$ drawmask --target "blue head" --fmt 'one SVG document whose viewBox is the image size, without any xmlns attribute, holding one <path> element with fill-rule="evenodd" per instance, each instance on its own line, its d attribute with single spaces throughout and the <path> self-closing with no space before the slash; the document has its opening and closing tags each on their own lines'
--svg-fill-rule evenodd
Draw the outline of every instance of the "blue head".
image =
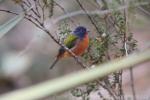
<svg viewBox="0 0 150 100">
<path fill-rule="evenodd" d="M 74 34 L 80 38 L 83 39 L 81 38 L 85 38 L 84 37 L 87 33 L 87 32 L 86 28 L 82 26 L 78 26 L 74 31 L 73 34 Z"/>
</svg>

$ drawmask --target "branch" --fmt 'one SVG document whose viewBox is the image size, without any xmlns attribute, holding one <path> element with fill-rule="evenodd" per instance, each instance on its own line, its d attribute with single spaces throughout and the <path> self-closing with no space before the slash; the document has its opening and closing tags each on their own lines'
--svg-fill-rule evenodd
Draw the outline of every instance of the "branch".
<svg viewBox="0 0 150 100">
<path fill-rule="evenodd" d="M 61 21 L 62 20 L 76 16 L 81 15 L 87 15 L 85 14 L 94 15 L 103 15 L 114 12 L 115 11 L 120 11 L 130 7 L 137 7 L 141 5 L 146 5 L 150 3 L 148 2 L 144 2 L 140 3 L 136 3 L 131 6 L 129 5 L 124 5 L 119 7 L 115 9 L 100 10 L 88 11 L 86 9 L 86 12 L 82 10 L 77 11 L 69 13 L 66 14 L 58 17 L 52 20 L 55 20 L 53 21 L 55 24 Z"/>
<path fill-rule="evenodd" d="M 56 94 L 57 93 L 59 93 L 75 87 L 88 82 L 93 81 L 99 78 L 101 78 L 111 73 L 115 72 L 119 70 L 130 68 L 132 66 L 143 63 L 143 62 L 150 61 L 150 49 L 146 50 L 148 51 L 144 51 L 140 53 L 136 54 L 129 55 L 128 57 L 125 57 L 121 59 L 117 59 L 112 61 L 111 62 L 100 65 L 93 65 L 95 66 L 93 69 L 85 70 L 80 71 L 66 76 L 51 80 L 41 83 L 37 85 L 32 86 L 24 89 L 17 90 L 13 92 L 8 93 L 1 95 L 0 94 L 0 99 L 3 100 L 33 100 Z"/>
<path fill-rule="evenodd" d="M 65 13 L 63 14 L 68 14 L 68 12 L 64 9 L 66 8 L 64 8 L 59 4 L 55 1 L 53 2 Z M 77 26 L 75 23 L 74 19 L 70 17 L 69 16 L 70 21 L 76 26 Z"/>
<path fill-rule="evenodd" d="M 94 15 L 98 14 L 99 15 L 103 15 L 114 12 L 114 11 L 118 11 L 123 10 L 132 6 L 128 5 L 129 6 L 125 5 L 123 6 L 121 6 L 116 9 L 101 10 L 88 11 L 84 12 L 83 10 L 75 11 L 76 12 L 67 13 L 64 15 L 57 17 L 53 19 L 54 24 L 55 24 L 61 21 L 62 20 L 76 16 L 80 15 L 84 15 L 89 14 L 90 15 Z M 140 3 L 136 3 L 131 7 L 136 7 L 142 5 L 146 5 L 150 3 L 148 2 L 144 2 Z M 6 13 L 11 13 L 16 15 L 18 14 L 11 11 L 5 10 L 0 10 L 1 11 L 8 12 Z"/>
<path fill-rule="evenodd" d="M 24 1 L 22 1 L 23 3 L 22 4 L 23 6 L 30 7 L 31 5 L 31 3 L 28 0 L 27 2 Z M 33 14 L 35 14 L 35 16 L 37 16 L 39 18 L 41 17 L 40 14 L 37 11 L 34 10 L 34 8 L 31 9 L 32 12 L 33 12 Z M 35 5 L 35 9 L 37 7 L 37 5 Z M 28 2 L 28 3 L 27 2 Z M 24 5 L 23 4 L 24 4 Z"/>
<path fill-rule="evenodd" d="M 17 15 L 19 14 L 12 11 L 1 9 L 0 8 L 0 12 L 4 12 L 16 15 Z"/>
<path fill-rule="evenodd" d="M 125 26 L 126 29 L 124 35 L 124 43 L 125 55 L 128 56 L 127 42 L 127 36 L 129 33 L 129 20 L 128 15 L 128 11 L 127 7 L 124 11 L 125 20 L 126 24 L 125 22 L 126 28 Z M 130 70 L 130 75 L 131 87 L 133 98 L 133 100 L 137 100 L 136 97 L 136 95 L 134 83 L 133 69 L 133 68 L 128 69 Z M 124 4 L 129 5 L 129 1 L 128 0 L 124 0 Z"/>
<path fill-rule="evenodd" d="M 99 31 L 99 29 L 95 23 L 92 18 L 87 12 L 85 8 L 83 6 L 79 0 L 76 0 L 76 1 L 79 5 L 80 7 L 85 13 L 95 28 L 100 35 L 102 35 L 102 33 L 103 32 Z"/>
</svg>

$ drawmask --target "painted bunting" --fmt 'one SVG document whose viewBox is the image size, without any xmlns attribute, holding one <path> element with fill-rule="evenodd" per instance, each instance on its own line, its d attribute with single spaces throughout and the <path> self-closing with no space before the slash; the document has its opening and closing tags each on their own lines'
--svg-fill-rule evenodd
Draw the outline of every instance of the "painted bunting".
<svg viewBox="0 0 150 100">
<path fill-rule="evenodd" d="M 83 54 L 88 47 L 89 45 L 89 41 L 88 32 L 85 27 L 81 26 L 78 26 L 73 32 L 73 33 L 68 35 L 66 39 L 64 41 L 64 45 L 68 48 L 77 56 L 79 56 Z M 66 51 L 64 47 L 60 47 L 59 52 L 58 50 L 58 55 L 57 55 L 55 60 L 51 66 L 50 65 L 50 69 L 52 69 L 56 63 L 57 63 L 59 59 L 66 57 L 70 57 L 72 56 L 67 50 Z"/>
</svg>

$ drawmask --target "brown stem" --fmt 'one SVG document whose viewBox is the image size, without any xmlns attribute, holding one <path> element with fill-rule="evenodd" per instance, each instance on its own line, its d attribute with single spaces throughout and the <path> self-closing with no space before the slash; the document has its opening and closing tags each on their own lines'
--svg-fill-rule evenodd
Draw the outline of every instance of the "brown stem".
<svg viewBox="0 0 150 100">
<path fill-rule="evenodd" d="M 76 0 L 76 1 L 79 5 L 82 10 L 84 11 L 91 22 L 99 34 L 102 35 L 102 34 L 101 30 L 100 32 L 97 26 L 90 15 L 88 14 L 86 10 L 83 6 L 79 0 Z"/>
</svg>

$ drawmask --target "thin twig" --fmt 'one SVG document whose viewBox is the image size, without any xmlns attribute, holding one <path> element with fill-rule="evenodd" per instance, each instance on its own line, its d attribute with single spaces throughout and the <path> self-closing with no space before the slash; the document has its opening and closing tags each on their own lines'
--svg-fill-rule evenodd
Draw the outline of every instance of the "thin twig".
<svg viewBox="0 0 150 100">
<path fill-rule="evenodd" d="M 41 28 L 36 22 L 29 18 L 28 17 L 28 16 L 23 17 L 32 23 L 37 27 L 41 29 Z M 0 10 L 1 11 L 7 13 L 13 14 L 16 15 L 20 15 L 17 13 L 12 11 L 1 9 Z"/>
<path fill-rule="evenodd" d="M 39 19 L 41 17 L 34 9 L 33 7 L 31 10 Z M 27 2 L 23 1 L 23 3 L 25 6 L 30 7 L 29 3 L 28 5 Z M 36 7 L 36 6 L 35 5 L 35 7 Z"/>
<path fill-rule="evenodd" d="M 42 10 L 42 5 L 40 1 L 42 0 L 37 0 L 38 7 L 39 6 Z"/>
<path fill-rule="evenodd" d="M 44 4 L 42 8 L 42 21 L 44 24 L 45 18 L 45 9 L 46 5 Z"/>
<path fill-rule="evenodd" d="M 125 26 L 126 29 L 124 35 L 124 43 L 125 55 L 128 56 L 127 42 L 127 36 L 129 32 L 129 24 L 128 20 L 129 22 L 128 17 L 128 11 L 127 7 L 124 11 L 125 20 L 126 24 L 125 22 L 126 26 L 125 24 L 126 28 Z M 133 100 L 136 100 L 136 96 L 135 89 L 134 82 L 133 69 L 132 68 L 128 69 L 130 70 L 130 75 L 131 87 L 133 98 Z M 128 0 L 124 0 L 124 4 L 129 5 L 129 1 Z"/>
<path fill-rule="evenodd" d="M 114 100 L 118 100 L 118 98 L 114 93 L 116 92 L 112 91 L 112 89 L 104 84 L 103 84 L 100 82 L 98 82 L 100 86 L 107 90 L 109 94 L 113 97 Z"/>
<path fill-rule="evenodd" d="M 26 0 L 29 5 L 31 6 L 32 5 L 30 1 L 28 0 Z"/>
<path fill-rule="evenodd" d="M 25 18 L 30 22 L 32 23 L 37 27 L 41 29 L 42 29 L 42 27 L 34 21 L 32 20 L 34 19 L 29 18 L 26 16 Z"/>
<path fill-rule="evenodd" d="M 146 10 L 140 6 L 137 8 L 140 10 L 149 16 L 150 16 L 150 12 Z"/>
<path fill-rule="evenodd" d="M 0 9 L 0 11 L 12 14 L 17 15 L 18 15 L 18 13 L 11 11 L 3 9 Z"/>
<path fill-rule="evenodd" d="M 133 100 L 138 100 L 136 99 L 136 95 L 135 88 L 134 81 L 133 68 L 130 68 L 130 77 L 131 85 L 130 83 L 131 87 L 131 88 L 133 96 Z"/>
<path fill-rule="evenodd" d="M 76 1 L 79 5 L 82 10 L 84 11 L 91 22 L 99 34 L 102 35 L 102 33 L 97 26 L 90 15 L 88 14 L 86 10 L 81 3 L 80 0 L 76 0 Z"/>
<path fill-rule="evenodd" d="M 130 5 L 126 6 L 128 5 L 124 5 L 117 8 L 118 9 L 113 9 L 101 10 L 87 11 L 86 9 L 86 12 L 82 10 L 77 11 L 69 13 L 66 14 L 58 17 L 54 19 L 54 22 L 57 23 L 61 21 L 62 20 L 76 16 L 81 15 L 88 15 L 86 14 L 91 15 L 103 15 L 114 12 L 115 11 L 120 11 L 125 9 L 129 7 L 131 7 Z M 144 2 L 140 3 L 136 3 L 133 5 L 131 6 L 134 7 L 136 7 L 140 5 L 146 5 L 150 3 L 147 2 Z"/>
<path fill-rule="evenodd" d="M 34 2 L 35 7 L 37 14 L 41 17 L 38 7 L 38 1 L 37 0 L 33 0 Z M 29 2 L 29 1 L 28 0 L 28 2 Z"/>
<path fill-rule="evenodd" d="M 68 12 L 59 4 L 55 1 L 53 2 L 65 13 L 63 14 L 68 14 Z M 70 21 L 76 26 L 77 26 L 73 18 L 69 17 Z"/>
</svg>

